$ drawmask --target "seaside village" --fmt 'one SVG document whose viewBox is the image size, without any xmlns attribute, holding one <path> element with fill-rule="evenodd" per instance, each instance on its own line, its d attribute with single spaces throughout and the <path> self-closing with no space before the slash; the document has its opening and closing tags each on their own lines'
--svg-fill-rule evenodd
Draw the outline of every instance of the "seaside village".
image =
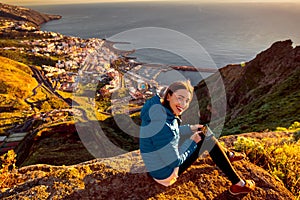
<svg viewBox="0 0 300 200">
<path fill-rule="evenodd" d="M 128 52 L 118 50 L 113 47 L 114 43 L 109 41 L 95 38 L 87 39 L 82 39 L 77 37 L 65 36 L 58 33 L 37 30 L 30 26 L 24 22 L 1 21 L 0 27 L 2 35 L 9 34 L 9 31 L 32 33 L 40 39 L 28 39 L 20 40 L 24 47 L 16 47 L 12 46 L 6 47 L 2 47 L 3 50 L 14 51 L 18 51 L 21 53 L 33 54 L 37 56 L 55 57 L 60 58 L 54 65 L 41 65 L 41 73 L 46 80 L 50 82 L 54 90 L 60 90 L 66 92 L 74 92 L 78 90 L 81 84 L 96 84 L 101 85 L 101 88 L 97 87 L 97 91 L 95 91 L 95 97 L 108 95 L 122 87 L 127 87 L 130 95 L 125 99 L 137 103 L 143 103 L 148 96 L 154 94 L 153 87 L 148 84 L 156 81 L 151 80 L 147 80 L 138 75 L 133 73 L 127 74 L 131 68 L 140 65 L 133 59 L 126 56 Z M 73 108 L 66 110 L 55 110 L 48 112 L 35 113 L 25 124 L 18 125 L 6 135 L 0 135 L 0 154 L 6 152 L 10 149 L 16 149 L 32 129 L 41 125 L 44 126 L 53 122 L 69 120 L 71 115 L 81 115 L 81 112 Z M 112 64 L 116 62 L 120 62 L 116 70 Z M 124 99 L 118 99 L 122 103 Z M 139 111 L 135 107 L 134 112 Z"/>
<path fill-rule="evenodd" d="M 36 31 L 33 29 L 29 29 L 35 33 L 47 36 L 46 38 L 33 40 L 23 40 L 22 43 L 31 47 L 30 49 L 11 47 L 5 47 L 4 50 L 15 50 L 26 51 L 37 56 L 45 56 L 49 57 L 53 55 L 64 59 L 58 60 L 54 66 L 42 65 L 43 76 L 54 85 L 54 89 L 58 89 L 65 92 L 74 92 L 78 89 L 79 83 L 87 84 L 90 83 L 94 84 L 99 83 L 104 86 L 97 91 L 96 90 L 96 95 L 106 95 L 116 90 L 121 86 L 120 72 L 124 73 L 138 64 L 132 59 L 128 58 L 121 53 L 117 54 L 112 42 L 96 38 L 86 39 L 82 39 L 77 37 L 65 36 L 54 32 Z M 129 89 L 129 93 L 133 99 L 137 99 L 146 98 L 141 94 L 146 92 L 149 94 L 146 90 L 150 87 L 141 77 L 138 81 L 137 75 L 129 81 L 125 82 L 130 85 Z M 28 31 L 28 26 L 18 23 L 9 22 L 9 28 L 14 27 L 15 30 L 21 30 Z M 123 65 L 117 67 L 118 69 L 113 68 L 111 64 L 118 59 L 123 59 Z M 135 83 L 131 84 L 133 80 Z"/>
<path fill-rule="evenodd" d="M 31 25 L 27 22 L 23 21 L 14 21 L 16 22 L 9 20 L 2 20 L 1 19 L 0 24 L 1 31 L 5 32 L 6 31 L 16 30 L 17 31 L 35 31 L 37 30 L 36 27 L 35 27 Z"/>
<path fill-rule="evenodd" d="M 77 90 L 80 83 L 90 83 L 94 84 L 98 82 L 103 86 L 100 90 L 96 91 L 96 95 L 106 95 L 106 93 L 111 93 L 122 86 L 120 78 L 120 72 L 123 74 L 138 64 L 131 58 L 124 56 L 127 52 L 118 50 L 113 47 L 113 42 L 108 41 L 96 38 L 84 39 L 76 37 L 62 35 L 58 33 L 36 30 L 35 27 L 23 21 L 18 21 L 14 22 L 9 20 L 1 21 L 1 34 L 7 33 L 7 31 L 28 32 L 43 36 L 42 39 L 28 40 L 22 40 L 22 43 L 26 46 L 31 46 L 27 49 L 23 47 L 19 48 L 13 47 L 4 47 L 3 50 L 19 50 L 21 53 L 25 51 L 33 54 L 37 56 L 55 56 L 63 59 L 58 60 L 55 65 L 51 66 L 45 65 L 41 65 L 44 77 L 54 85 L 54 89 L 58 89 L 65 92 L 73 92 Z M 143 93 L 147 92 L 150 85 L 146 82 L 148 81 L 137 75 L 135 75 L 126 81 L 126 85 L 130 84 L 129 88 L 130 94 L 133 99 L 144 98 Z M 116 69 L 111 64 L 119 59 L 123 60 L 123 64 Z"/>
<path fill-rule="evenodd" d="M 63 36 L 55 33 L 51 33 L 54 38 L 48 39 L 44 39 L 33 41 L 24 41 L 24 43 L 36 47 L 30 50 L 35 54 L 42 54 L 48 56 L 53 55 L 64 56 L 66 60 L 58 60 L 55 66 L 50 66 L 42 65 L 42 69 L 45 77 L 46 77 L 53 83 L 55 83 L 56 88 L 65 92 L 74 92 L 78 89 L 79 83 L 86 84 L 90 83 L 93 84 L 100 84 L 104 86 L 96 91 L 96 95 L 104 96 L 118 89 L 122 86 L 120 73 L 124 73 L 132 67 L 136 65 L 135 61 L 131 59 L 129 60 L 121 54 L 116 54 L 113 47 L 113 43 L 103 40 L 95 38 L 88 39 L 86 40 L 75 37 L 71 37 L 63 38 Z M 145 93 L 148 88 L 148 84 L 140 78 L 140 80 L 130 80 L 135 82 L 135 84 L 130 84 L 135 87 L 130 87 L 130 94 L 133 99 L 140 98 L 144 98 L 141 92 Z M 123 65 L 119 65 L 117 70 L 112 65 L 112 63 L 119 59 L 124 60 Z"/>
</svg>

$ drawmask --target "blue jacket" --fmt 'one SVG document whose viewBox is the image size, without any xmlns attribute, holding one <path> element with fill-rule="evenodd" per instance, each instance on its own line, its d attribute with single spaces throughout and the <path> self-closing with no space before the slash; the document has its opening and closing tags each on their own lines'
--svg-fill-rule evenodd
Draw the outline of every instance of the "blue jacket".
<svg viewBox="0 0 300 200">
<path fill-rule="evenodd" d="M 175 167 L 179 167 L 196 149 L 197 145 L 192 139 L 188 139 L 179 147 L 180 134 L 193 134 L 189 126 L 190 125 L 179 126 L 180 120 L 168 109 L 161 104 L 159 96 L 156 95 L 146 102 L 141 111 L 141 116 L 142 122 L 140 132 L 140 151 L 146 167 L 151 176 L 157 179 L 164 179 L 169 177 L 172 173 Z"/>
</svg>

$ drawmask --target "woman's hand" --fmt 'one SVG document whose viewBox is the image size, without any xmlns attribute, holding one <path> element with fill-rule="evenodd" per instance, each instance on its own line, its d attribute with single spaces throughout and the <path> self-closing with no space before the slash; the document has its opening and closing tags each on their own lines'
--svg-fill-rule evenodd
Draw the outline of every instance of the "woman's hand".
<svg viewBox="0 0 300 200">
<path fill-rule="evenodd" d="M 192 140 L 196 142 L 197 143 L 201 141 L 201 138 L 199 134 L 201 131 L 198 131 L 194 133 L 190 138 Z"/>
<path fill-rule="evenodd" d="M 190 125 L 190 128 L 193 133 L 196 133 L 194 132 L 198 131 L 199 127 L 200 129 L 203 128 L 203 125 L 199 124 L 194 124 L 196 125 Z"/>
</svg>

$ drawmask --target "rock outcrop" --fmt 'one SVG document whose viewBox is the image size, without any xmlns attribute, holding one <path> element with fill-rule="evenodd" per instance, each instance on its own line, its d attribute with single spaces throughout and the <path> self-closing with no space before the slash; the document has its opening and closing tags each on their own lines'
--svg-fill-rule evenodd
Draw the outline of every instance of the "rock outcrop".
<svg viewBox="0 0 300 200">
<path fill-rule="evenodd" d="M 229 108 L 234 108 L 240 104 L 245 105 L 254 100 L 257 96 L 248 94 L 251 91 L 259 87 L 264 87 L 264 93 L 272 92 L 276 85 L 287 79 L 291 74 L 300 69 L 300 46 L 293 48 L 291 40 L 287 40 L 274 43 L 270 48 L 258 54 L 255 59 L 247 63 L 245 67 L 241 67 L 240 65 L 228 66 L 221 70 L 222 75 L 224 72 L 224 83 L 227 87 L 227 92 L 231 94 L 228 95 L 228 104 Z M 235 76 L 231 76 L 237 72 L 227 74 L 226 73 L 227 68 L 233 68 L 238 72 Z M 229 80 L 225 77 L 235 77 L 235 80 Z M 231 96 L 232 93 L 235 96 Z"/>
<path fill-rule="evenodd" d="M 278 126 L 283 126 L 287 127 L 295 121 L 299 119 L 300 115 L 300 104 L 296 104 L 300 97 L 299 81 L 300 69 L 300 46 L 294 47 L 291 40 L 275 42 L 270 48 L 260 53 L 252 60 L 244 64 L 238 64 L 228 65 L 220 70 L 222 80 L 218 79 L 216 74 L 210 77 L 206 80 L 199 83 L 196 88 L 197 98 L 201 99 L 205 98 L 210 99 L 210 96 L 217 95 L 218 88 L 214 91 L 207 91 L 206 82 L 210 82 L 216 85 L 223 84 L 219 81 L 223 81 L 226 92 L 227 102 L 218 102 L 226 105 L 227 109 L 225 128 L 227 128 L 226 134 L 231 133 L 231 134 L 238 133 L 256 131 L 261 131 L 267 129 L 274 129 Z M 209 121 L 209 114 L 206 114 L 202 120 Z M 207 113 L 206 106 L 204 104 L 202 113 Z"/>
<path fill-rule="evenodd" d="M 240 195 L 234 196 L 229 193 L 228 189 L 231 184 L 229 181 L 207 154 L 204 155 L 195 162 L 194 165 L 181 175 L 176 183 L 169 187 L 161 186 L 148 177 L 145 168 L 141 159 L 139 151 L 134 151 L 126 154 L 111 158 L 96 159 L 72 166 L 53 166 L 40 164 L 21 168 L 10 174 L 10 178 L 5 181 L 8 183 L 14 181 L 14 184 L 7 188 L 3 188 L 0 198 L 7 199 L 18 199 L 22 198 L 39 199 L 139 199 L 216 199 L 224 200 L 229 199 L 264 199 L 289 200 L 294 198 L 292 194 L 287 190 L 281 182 L 276 179 L 263 169 L 251 163 L 246 160 L 233 163 L 239 174 L 245 178 L 254 180 L 257 186 L 256 190 L 246 195 Z M 229 136 L 223 140 L 229 144 L 235 140 L 235 136 Z M 261 134 L 254 135 L 259 138 Z M 273 138 L 275 134 L 270 134 Z M 251 137 L 251 135 L 243 135 L 245 136 Z"/>
<path fill-rule="evenodd" d="M 59 19 L 62 17 L 58 15 L 43 14 L 31 9 L 23 7 L 10 5 L 6 4 L 0 3 L 0 17 L 5 18 L 7 18 L 11 20 L 20 21 L 30 22 L 34 24 L 37 27 L 44 23 L 49 21 L 52 20 Z"/>
</svg>

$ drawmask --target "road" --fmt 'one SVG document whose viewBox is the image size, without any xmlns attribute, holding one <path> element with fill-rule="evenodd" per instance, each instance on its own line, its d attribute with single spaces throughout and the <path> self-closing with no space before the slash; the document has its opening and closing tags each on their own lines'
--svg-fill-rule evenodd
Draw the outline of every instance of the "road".
<svg viewBox="0 0 300 200">
<path fill-rule="evenodd" d="M 65 102 L 70 106 L 72 106 L 72 100 L 70 99 L 66 99 L 62 97 L 59 93 L 57 93 L 50 82 L 46 80 L 39 70 L 34 66 L 29 66 L 34 74 L 33 76 L 35 77 L 39 84 L 51 94 L 52 94 L 63 100 Z"/>
<path fill-rule="evenodd" d="M 47 90 L 50 94 L 52 94 L 56 96 L 60 99 L 67 103 L 71 108 L 73 104 L 71 103 L 75 103 L 70 98 L 66 99 L 62 97 L 59 93 L 56 92 L 55 88 L 53 88 L 51 83 L 45 79 L 43 75 L 41 73 L 36 67 L 32 66 L 30 66 L 30 67 L 34 74 L 33 76 L 35 77 L 39 84 L 41 84 L 43 88 Z M 88 119 L 86 112 L 84 109 L 77 107 L 76 109 L 80 110 L 82 113 L 82 118 L 87 121 Z M 77 104 L 76 101 L 75 104 Z"/>
</svg>

